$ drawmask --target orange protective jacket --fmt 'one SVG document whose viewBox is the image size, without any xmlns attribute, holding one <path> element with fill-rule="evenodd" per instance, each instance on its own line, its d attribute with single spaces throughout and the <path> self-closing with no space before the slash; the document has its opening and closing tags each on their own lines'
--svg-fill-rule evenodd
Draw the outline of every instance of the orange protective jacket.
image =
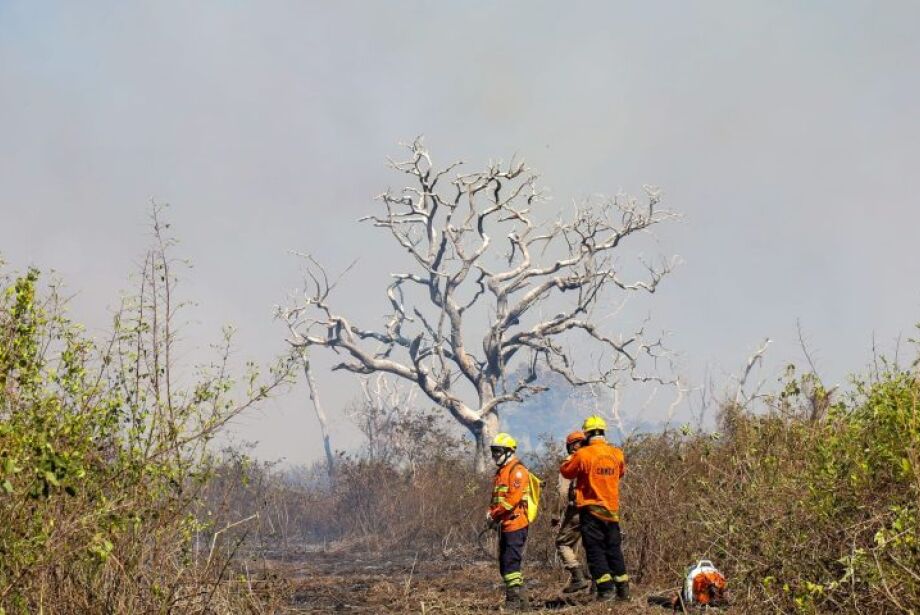
<svg viewBox="0 0 920 615">
<path fill-rule="evenodd" d="M 529 485 L 529 473 L 527 469 L 514 455 L 510 460 L 498 469 L 495 475 L 490 509 L 489 514 L 492 519 L 501 522 L 501 528 L 504 533 L 519 530 L 529 525 L 527 513 L 527 502 L 524 497 Z"/>
<path fill-rule="evenodd" d="M 623 451 L 602 439 L 595 438 L 564 459 L 560 467 L 560 472 L 563 477 L 576 480 L 575 492 L 576 498 L 576 506 L 580 509 L 586 507 L 592 514 L 608 521 L 619 521 L 619 481 L 625 475 L 626 465 Z"/>
</svg>

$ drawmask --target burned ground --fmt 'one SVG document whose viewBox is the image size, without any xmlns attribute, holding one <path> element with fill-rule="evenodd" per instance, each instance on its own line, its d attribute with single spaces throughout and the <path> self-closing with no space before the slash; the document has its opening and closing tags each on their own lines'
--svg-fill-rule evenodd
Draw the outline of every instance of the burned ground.
<svg viewBox="0 0 920 615">
<path fill-rule="evenodd" d="M 252 566 L 271 578 L 284 580 L 286 594 L 280 611 L 292 613 L 434 613 L 454 614 L 502 612 L 503 588 L 494 562 L 479 558 L 442 558 L 436 561 L 422 561 L 416 553 L 405 552 L 380 554 L 330 550 L 303 553 L 293 557 L 252 562 Z M 528 594 L 531 600 L 531 611 L 570 613 L 636 613 L 663 614 L 671 611 L 647 604 L 647 597 L 668 588 L 639 586 L 633 588 L 633 600 L 626 604 L 597 604 L 590 593 L 584 592 L 564 597 L 560 592 L 566 581 L 565 571 L 556 567 L 533 565 L 525 568 Z M 723 610 L 727 614 L 741 611 Z"/>
</svg>

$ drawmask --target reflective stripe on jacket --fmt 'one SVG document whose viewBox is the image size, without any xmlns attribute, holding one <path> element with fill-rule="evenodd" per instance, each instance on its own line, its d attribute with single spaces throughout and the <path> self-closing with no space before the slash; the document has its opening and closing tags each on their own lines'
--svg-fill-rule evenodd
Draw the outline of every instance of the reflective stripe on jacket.
<svg viewBox="0 0 920 615">
<path fill-rule="evenodd" d="M 516 457 L 512 457 L 509 461 L 497 470 L 494 479 L 492 497 L 489 513 L 494 520 L 501 521 L 501 529 L 506 532 L 515 531 L 528 526 L 529 522 L 527 516 L 527 503 L 524 497 L 529 485 L 529 472 Z"/>
</svg>

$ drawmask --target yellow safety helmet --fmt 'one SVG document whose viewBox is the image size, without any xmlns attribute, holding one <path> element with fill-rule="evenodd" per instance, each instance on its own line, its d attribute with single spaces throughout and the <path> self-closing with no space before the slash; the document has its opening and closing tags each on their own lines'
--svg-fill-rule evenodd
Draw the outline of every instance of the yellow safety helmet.
<svg viewBox="0 0 920 615">
<path fill-rule="evenodd" d="M 507 433 L 502 432 L 497 434 L 492 441 L 491 447 L 495 447 L 506 448 L 516 450 L 517 446 L 516 440 Z"/>
<path fill-rule="evenodd" d="M 584 432 L 599 431 L 606 431 L 606 421 L 601 416 L 593 415 L 585 419 L 582 428 Z"/>
</svg>

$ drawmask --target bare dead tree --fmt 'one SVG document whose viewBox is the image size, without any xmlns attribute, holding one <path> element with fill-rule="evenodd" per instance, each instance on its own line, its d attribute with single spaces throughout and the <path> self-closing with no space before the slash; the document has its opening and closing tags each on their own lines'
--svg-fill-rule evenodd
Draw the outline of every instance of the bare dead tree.
<svg viewBox="0 0 920 615">
<path fill-rule="evenodd" d="M 645 203 L 623 195 L 575 206 L 569 215 L 543 219 L 554 211 L 537 209 L 546 202 L 533 174 L 521 162 L 491 163 L 483 172 L 459 173 L 460 162 L 436 169 L 420 139 L 408 146 L 410 157 L 403 162 L 389 161 L 393 169 L 409 179 L 410 186 L 379 195 L 384 211 L 361 219 L 387 231 L 410 257 L 412 268 L 392 274 L 386 293 L 391 309 L 382 328 L 365 328 L 332 307 L 329 295 L 335 284 L 311 258 L 303 296 L 275 313 L 289 326 L 289 343 L 297 348 L 319 346 L 345 356 L 335 368 L 366 375 L 383 372 L 411 382 L 473 434 L 476 444 L 478 467 L 485 468 L 489 441 L 499 427 L 499 407 L 545 391 L 537 376 L 539 364 L 563 376 L 573 385 L 613 385 L 625 376 L 635 380 L 664 382 L 657 362 L 667 356 L 660 338 L 648 340 L 643 325 L 629 334 L 610 335 L 601 331 L 595 309 L 604 290 L 653 293 L 674 264 L 672 259 L 653 264 L 641 261 L 647 275 L 630 280 L 612 257 L 625 240 L 677 216 L 659 208 L 659 192 L 647 186 Z M 587 374 L 576 368 L 570 344 L 578 334 L 603 353 Z M 514 363 L 525 360 L 530 368 L 512 379 Z M 643 358 L 651 361 L 652 368 L 644 372 Z"/>
<path fill-rule="evenodd" d="M 747 360 L 744 370 L 740 376 L 736 377 L 737 385 L 735 399 L 735 403 L 739 405 L 746 405 L 756 397 L 757 393 L 763 385 L 763 380 L 755 387 L 755 391 L 750 397 L 746 394 L 744 388 L 753 369 L 758 363 L 762 363 L 764 354 L 772 342 L 771 338 L 766 338 L 762 344 Z"/>
<path fill-rule="evenodd" d="M 415 410 L 415 400 L 418 388 L 389 378 L 381 371 L 374 376 L 361 379 L 362 400 L 348 410 L 347 414 L 357 425 L 367 439 L 368 455 L 371 460 L 386 462 L 392 457 L 402 457 L 412 452 L 414 444 L 399 427 L 405 418 Z"/>
<path fill-rule="evenodd" d="M 439 410 L 428 405 L 426 398 L 422 404 L 417 403 L 419 388 L 404 380 L 390 376 L 384 372 L 379 372 L 372 376 L 361 378 L 361 398 L 346 409 L 346 415 L 359 429 L 366 438 L 366 455 L 368 460 L 403 469 L 415 476 L 423 462 L 431 458 L 431 443 L 446 444 L 453 441 L 460 447 L 460 439 L 455 437 L 449 421 Z"/>
<path fill-rule="evenodd" d="M 315 415 L 320 426 L 326 460 L 327 473 L 330 478 L 334 475 L 335 467 L 335 462 L 331 444 L 326 415 L 321 403 L 317 386 L 313 374 L 307 347 L 304 346 L 299 348 L 300 360 L 309 392 L 309 396 L 313 406 Z"/>
</svg>

